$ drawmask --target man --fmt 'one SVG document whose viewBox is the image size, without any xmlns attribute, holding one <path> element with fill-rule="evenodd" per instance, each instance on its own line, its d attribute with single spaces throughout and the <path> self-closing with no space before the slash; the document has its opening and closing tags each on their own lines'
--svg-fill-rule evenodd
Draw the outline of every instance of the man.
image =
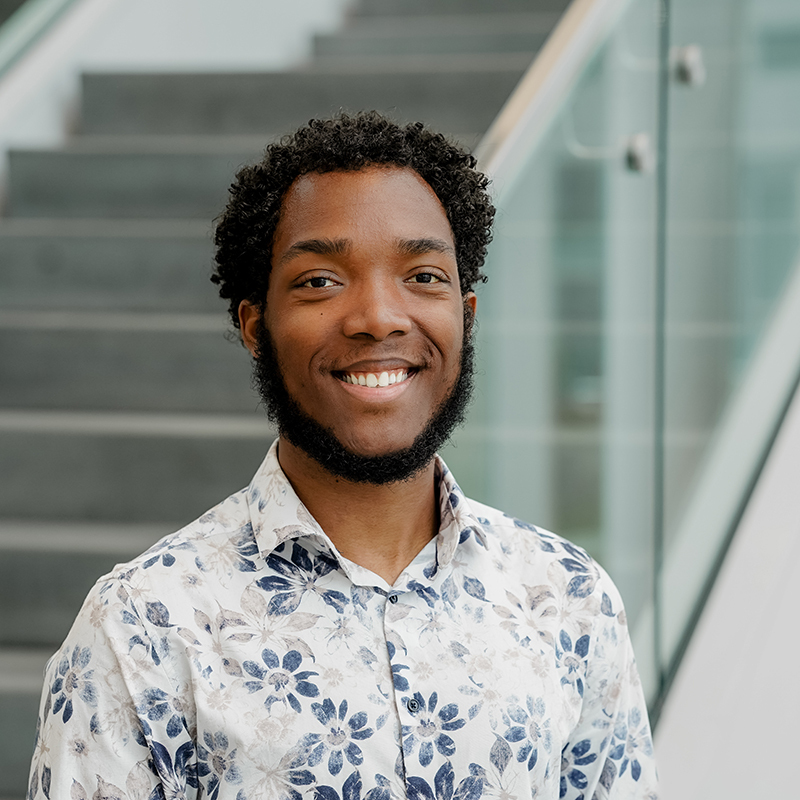
<svg viewBox="0 0 800 800">
<path fill-rule="evenodd" d="M 255 363 L 256 382 L 280 435 L 251 484 L 184 529 L 97 582 L 60 653 L 49 664 L 31 780 L 30 798 L 318 798 L 325 800 L 656 797 L 649 729 L 619 597 L 607 576 L 583 551 L 556 537 L 464 497 L 436 451 L 462 418 L 471 385 L 474 296 L 494 212 L 472 158 L 419 124 L 402 128 L 372 113 L 315 122 L 267 149 L 264 161 L 240 172 L 217 230 L 217 283 Z"/>
</svg>

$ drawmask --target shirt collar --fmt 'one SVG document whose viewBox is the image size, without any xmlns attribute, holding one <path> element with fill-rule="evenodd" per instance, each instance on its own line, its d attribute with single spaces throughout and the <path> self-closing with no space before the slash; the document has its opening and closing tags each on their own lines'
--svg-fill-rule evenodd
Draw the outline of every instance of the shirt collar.
<svg viewBox="0 0 800 800">
<path fill-rule="evenodd" d="M 277 453 L 278 441 L 275 440 L 247 489 L 247 499 L 253 532 L 261 554 L 266 557 L 277 547 L 285 542 L 303 537 L 314 537 L 342 563 L 342 558 L 331 541 L 298 497 L 279 464 Z M 441 521 L 435 549 L 431 549 L 432 559 L 421 568 L 425 578 L 432 579 L 439 569 L 451 564 L 459 545 L 472 536 L 484 547 L 485 533 L 480 523 L 469 507 L 469 503 L 443 460 L 435 455 L 436 473 L 439 484 L 440 514 Z M 409 567 L 419 564 L 416 558 Z"/>
</svg>

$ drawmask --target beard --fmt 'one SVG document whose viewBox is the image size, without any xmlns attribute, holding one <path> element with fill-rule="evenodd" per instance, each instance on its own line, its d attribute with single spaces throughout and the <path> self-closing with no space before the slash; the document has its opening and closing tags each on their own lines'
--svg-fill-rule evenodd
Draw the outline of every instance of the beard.
<svg viewBox="0 0 800 800">
<path fill-rule="evenodd" d="M 465 305 L 464 324 L 459 373 L 449 392 L 409 447 L 378 455 L 361 455 L 346 448 L 331 429 L 324 426 L 304 411 L 287 389 L 271 337 L 261 317 L 259 321 L 257 335 L 257 355 L 254 360 L 253 383 L 263 402 L 268 418 L 277 428 L 279 434 L 316 461 L 330 473 L 351 482 L 383 485 L 407 480 L 424 470 L 458 425 L 463 423 L 472 392 L 474 367 L 474 348 L 471 337 L 472 317 Z"/>
</svg>

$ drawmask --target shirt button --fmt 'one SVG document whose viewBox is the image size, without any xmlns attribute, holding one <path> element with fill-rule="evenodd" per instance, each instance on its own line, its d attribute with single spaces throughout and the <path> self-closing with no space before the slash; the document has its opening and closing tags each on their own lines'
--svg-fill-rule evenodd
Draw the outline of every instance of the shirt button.
<svg viewBox="0 0 800 800">
<path fill-rule="evenodd" d="M 398 595 L 394 594 L 388 596 L 388 598 L 390 603 L 395 604 L 398 602 Z"/>
<path fill-rule="evenodd" d="M 409 712 L 413 714 L 420 710 L 420 703 L 416 699 L 412 698 L 407 701 L 407 708 Z"/>
</svg>

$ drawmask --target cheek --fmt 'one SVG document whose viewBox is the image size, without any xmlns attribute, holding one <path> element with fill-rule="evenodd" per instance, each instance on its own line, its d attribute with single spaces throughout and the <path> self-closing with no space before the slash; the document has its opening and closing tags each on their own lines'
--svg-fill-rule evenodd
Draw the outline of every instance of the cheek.
<svg viewBox="0 0 800 800">
<path fill-rule="evenodd" d="M 458 322 L 454 324 L 451 318 L 447 330 L 442 342 L 446 342 L 446 363 L 453 369 L 457 369 L 460 364 L 462 347 L 464 342 L 464 329 L 462 320 L 462 316 L 459 312 Z"/>
</svg>

